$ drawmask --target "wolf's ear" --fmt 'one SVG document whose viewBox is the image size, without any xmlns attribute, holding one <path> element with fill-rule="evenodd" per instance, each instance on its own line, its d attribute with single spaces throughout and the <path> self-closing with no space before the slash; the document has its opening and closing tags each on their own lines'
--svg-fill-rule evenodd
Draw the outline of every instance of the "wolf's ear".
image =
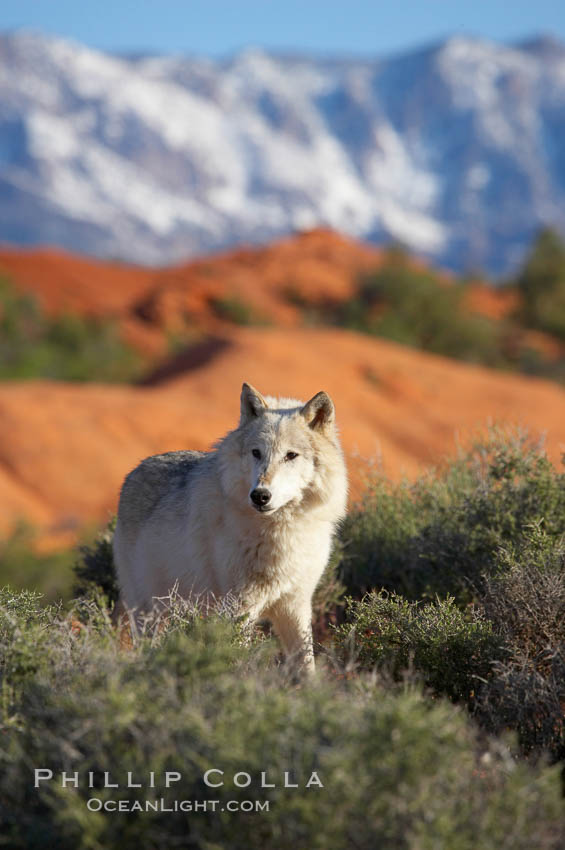
<svg viewBox="0 0 565 850">
<path fill-rule="evenodd" d="M 264 398 L 257 390 L 247 383 L 243 383 L 241 394 L 241 424 L 242 424 L 260 415 L 268 405 Z"/>
<path fill-rule="evenodd" d="M 302 415 L 306 420 L 310 428 L 317 430 L 324 430 L 334 425 L 335 419 L 335 409 L 332 401 L 330 397 L 326 392 L 320 391 L 307 402 L 300 411 Z"/>
</svg>

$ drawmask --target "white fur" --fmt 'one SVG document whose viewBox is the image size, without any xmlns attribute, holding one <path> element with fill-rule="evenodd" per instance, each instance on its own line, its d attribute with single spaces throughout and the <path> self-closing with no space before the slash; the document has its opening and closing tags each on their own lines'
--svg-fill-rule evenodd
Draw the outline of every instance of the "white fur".
<svg viewBox="0 0 565 850">
<path fill-rule="evenodd" d="M 129 609 L 148 610 L 157 598 L 166 596 L 176 584 L 182 597 L 235 598 L 239 612 L 248 615 L 252 622 L 261 616 L 271 620 L 286 652 L 301 655 L 308 670 L 313 670 L 311 597 L 329 558 L 333 533 L 345 512 L 347 492 L 346 470 L 336 430 L 333 405 L 326 393 L 319 393 L 306 404 L 292 399 L 265 399 L 245 383 L 242 391 L 240 424 L 208 454 L 179 452 L 147 458 L 126 478 L 121 496 L 113 548 L 123 602 Z M 272 493 L 267 512 L 258 512 L 249 496 L 256 487 L 265 487 Z"/>
</svg>

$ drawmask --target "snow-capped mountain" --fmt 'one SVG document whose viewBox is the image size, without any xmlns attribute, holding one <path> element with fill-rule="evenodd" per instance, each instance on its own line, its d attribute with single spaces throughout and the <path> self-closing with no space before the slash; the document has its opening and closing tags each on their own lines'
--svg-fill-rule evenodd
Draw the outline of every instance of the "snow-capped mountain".
<svg viewBox="0 0 565 850">
<path fill-rule="evenodd" d="M 394 238 L 438 262 L 459 270 L 484 269 L 498 276 L 519 264 L 535 231 L 544 223 L 565 231 L 565 45 L 543 38 L 512 47 L 460 37 L 397 57 L 371 60 L 275 55 L 253 48 L 225 60 L 178 57 L 125 57 L 106 54 L 63 40 L 26 32 L 0 35 L 0 240 L 23 244 L 52 243 L 77 251 L 147 263 L 164 263 L 243 241 L 258 242 L 286 232 L 323 225 L 376 241 Z"/>
</svg>

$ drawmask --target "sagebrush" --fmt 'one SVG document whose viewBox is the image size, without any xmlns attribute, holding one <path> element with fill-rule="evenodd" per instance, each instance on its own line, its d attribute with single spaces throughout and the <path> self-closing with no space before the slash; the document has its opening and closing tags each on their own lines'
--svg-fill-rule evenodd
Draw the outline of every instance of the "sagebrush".
<svg viewBox="0 0 565 850">
<path fill-rule="evenodd" d="M 131 649 L 124 651 L 104 609 L 90 601 L 88 616 L 40 607 L 32 595 L 3 593 L 0 602 L 0 649 L 2 661 L 2 735 L 0 739 L 0 844 L 12 848 L 164 848 L 297 848 L 391 848 L 451 847 L 466 850 L 558 848 L 562 837 L 562 803 L 555 769 L 518 763 L 506 745 L 478 737 L 466 715 L 445 701 L 428 702 L 413 686 L 391 691 L 364 674 L 352 680 L 333 678 L 329 672 L 311 684 L 293 688 L 270 654 L 268 640 L 247 646 L 236 623 L 221 617 L 201 618 L 197 610 L 178 603 L 171 619 L 159 629 L 148 628 Z M 152 801 L 160 799 L 218 800 L 219 811 L 104 814 L 87 810 L 86 800 Z M 96 776 L 94 787 L 64 788 L 56 781 L 33 788 L 33 766 Z M 269 812 L 227 812 L 227 802 L 257 799 L 270 804 Z M 224 770 L 225 785 L 212 790 L 203 783 L 203 772 L 210 767 Z M 181 772 L 183 780 L 170 790 L 163 787 L 164 770 Z M 251 786 L 235 787 L 232 777 L 241 770 L 251 774 Z M 303 787 L 314 770 L 324 786 Z M 103 788 L 103 770 L 122 786 Z M 127 770 L 143 787 L 125 789 Z M 285 771 L 299 787 L 284 789 Z M 262 771 L 274 787 L 260 788 Z M 156 788 L 149 788 L 149 771 L 156 773 Z"/>
</svg>

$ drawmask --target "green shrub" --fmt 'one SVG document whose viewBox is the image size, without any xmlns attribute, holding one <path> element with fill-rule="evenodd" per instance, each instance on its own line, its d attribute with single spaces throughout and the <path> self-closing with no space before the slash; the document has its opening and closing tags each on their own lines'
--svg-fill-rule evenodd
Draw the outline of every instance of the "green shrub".
<svg viewBox="0 0 565 850">
<path fill-rule="evenodd" d="M 114 324 L 106 319 L 85 318 L 72 314 L 65 314 L 54 317 L 46 315 L 33 297 L 16 292 L 7 280 L 0 280 L 0 379 L 46 378 L 75 381 L 99 380 L 104 381 L 128 381 L 139 376 L 142 365 L 139 355 L 122 341 Z"/>
<path fill-rule="evenodd" d="M 467 280 L 461 279 L 450 282 L 431 268 L 418 268 L 408 253 L 399 246 L 388 248 L 381 267 L 357 280 L 352 296 L 345 302 L 329 298 L 311 299 L 291 282 L 282 291 L 286 300 L 300 311 L 305 325 L 335 325 L 393 340 L 398 343 L 464 361 L 546 377 L 563 383 L 565 375 L 565 357 L 550 357 L 530 347 L 524 332 L 525 327 L 535 327 L 563 337 L 565 300 L 563 293 L 565 244 L 555 234 L 540 238 L 518 279 L 510 283 L 524 296 L 524 306 L 512 315 L 496 320 L 470 312 L 465 302 Z"/>
<path fill-rule="evenodd" d="M 565 339 L 565 243 L 560 236 L 549 228 L 541 230 L 534 242 L 522 269 L 518 275 L 516 283 L 523 299 L 522 315 L 525 323 Z"/>
<path fill-rule="evenodd" d="M 486 579 L 481 596 L 481 604 L 486 615 L 506 641 L 526 656 L 534 658 L 540 647 L 540 636 L 546 647 L 555 647 L 565 644 L 565 537 L 561 535 L 555 537 L 547 533 L 541 521 L 525 528 L 525 540 L 518 548 L 513 542 L 499 552 L 499 571 Z"/>
<path fill-rule="evenodd" d="M 368 677 L 337 681 L 323 676 L 298 688 L 285 686 L 277 667 L 263 654 L 264 645 L 245 647 L 234 623 L 180 614 L 162 628 L 150 630 L 126 653 L 101 610 L 78 629 L 54 609 L 33 611 L 31 600 L 4 594 L 0 602 L 0 625 L 5 617 L 11 625 L 0 633 L 0 657 L 14 659 L 2 666 L 2 734 L 0 738 L 0 836 L 10 850 L 42 848 L 200 848 L 227 846 L 236 850 L 288 848 L 386 850 L 452 847 L 461 850 L 558 849 L 563 838 L 562 806 L 556 769 L 517 763 L 502 743 L 478 738 L 462 712 L 442 701 L 429 702 L 413 689 L 387 691 Z M 216 810 L 102 814 L 86 808 L 89 799 L 137 801 L 218 801 Z M 229 812 L 226 804 L 245 800 L 269 802 L 269 812 Z M 211 790 L 201 779 L 208 768 L 223 769 L 226 785 Z M 50 767 L 58 780 L 33 788 L 33 768 Z M 59 771 L 80 772 L 80 788 L 61 788 Z M 236 788 L 231 777 L 243 770 L 253 777 L 249 788 Z M 183 779 L 167 790 L 162 782 L 165 770 L 180 772 Z M 303 787 L 314 770 L 324 786 Z M 121 788 L 103 788 L 103 770 Z M 125 788 L 128 770 L 143 788 Z M 285 771 L 300 788 L 284 788 Z M 275 788 L 260 788 L 262 771 Z M 87 788 L 87 771 L 94 771 L 94 788 Z M 148 788 L 150 771 L 155 773 L 155 789 Z M 26 645 L 35 663 L 29 664 L 23 651 Z"/>
<path fill-rule="evenodd" d="M 350 600 L 346 623 L 336 629 L 336 642 L 344 661 L 351 652 L 355 662 L 365 668 L 379 667 L 398 680 L 409 668 L 421 675 L 426 685 L 437 694 L 448 695 L 451 699 L 471 701 L 480 681 L 489 675 L 493 660 L 501 654 L 501 640 L 494 636 L 491 623 L 474 612 L 462 612 L 451 597 L 426 604 L 408 601 L 397 595 L 381 591 L 370 594 L 360 601 Z"/>
<path fill-rule="evenodd" d="M 354 297 L 343 306 L 338 322 L 348 328 L 387 338 L 400 343 L 458 359 L 494 366 L 509 365 L 503 353 L 501 326 L 487 318 L 467 314 L 461 306 L 463 286 L 443 282 L 432 271 L 415 269 L 407 257 L 395 254 L 376 272 L 361 281 Z"/>
<path fill-rule="evenodd" d="M 500 551 L 511 544 L 518 558 L 522 547 L 529 548 L 529 526 L 542 520 L 550 547 L 565 531 L 565 474 L 556 470 L 540 447 L 531 443 L 525 435 L 493 431 L 487 440 L 478 442 L 471 450 L 450 462 L 442 472 L 425 476 L 414 483 L 393 483 L 380 476 L 374 477 L 362 502 L 350 511 L 342 530 L 343 557 L 339 569 L 340 577 L 350 594 L 358 597 L 373 589 L 387 588 L 411 599 L 442 597 L 452 594 L 460 604 L 475 597 L 485 575 L 493 575 L 504 566 Z"/>
<path fill-rule="evenodd" d="M 493 674 L 480 690 L 476 709 L 481 723 L 491 730 L 498 732 L 508 728 L 517 730 L 522 751 L 528 753 L 544 750 L 551 752 L 554 759 L 565 760 L 565 540 L 551 540 L 539 525 L 530 530 L 528 547 L 522 546 L 518 555 L 511 547 L 501 553 L 501 570 L 487 580 L 480 602 L 482 612 L 504 643 L 504 654 L 493 664 Z"/>
<path fill-rule="evenodd" d="M 466 699 L 480 723 L 491 731 L 515 730 L 523 753 L 549 752 L 554 760 L 565 759 L 565 735 L 563 709 L 565 702 L 565 475 L 556 471 L 540 448 L 529 444 L 525 437 L 496 434 L 488 441 L 479 444 L 435 476 L 428 476 L 413 484 L 394 484 L 377 478 L 362 506 L 350 513 L 343 530 L 340 576 L 349 591 L 359 599 L 367 590 L 386 588 L 391 595 L 376 592 L 349 607 L 348 620 L 336 634 L 341 654 L 349 650 L 363 667 L 385 667 L 397 678 L 411 665 L 434 691 L 456 699 Z M 448 600 L 423 605 L 408 601 L 433 599 L 435 594 Z"/>
<path fill-rule="evenodd" d="M 119 589 L 113 556 L 112 543 L 117 518 L 113 517 L 103 531 L 96 538 L 93 544 L 80 547 L 79 556 L 72 567 L 75 575 L 74 595 L 80 597 L 101 594 L 110 606 L 114 605 L 119 595 Z"/>
<path fill-rule="evenodd" d="M 235 295 L 229 296 L 213 298 L 210 303 L 218 317 L 238 325 L 248 326 L 249 325 L 264 325 L 269 324 L 268 319 L 257 312 L 253 306 Z"/>
</svg>

